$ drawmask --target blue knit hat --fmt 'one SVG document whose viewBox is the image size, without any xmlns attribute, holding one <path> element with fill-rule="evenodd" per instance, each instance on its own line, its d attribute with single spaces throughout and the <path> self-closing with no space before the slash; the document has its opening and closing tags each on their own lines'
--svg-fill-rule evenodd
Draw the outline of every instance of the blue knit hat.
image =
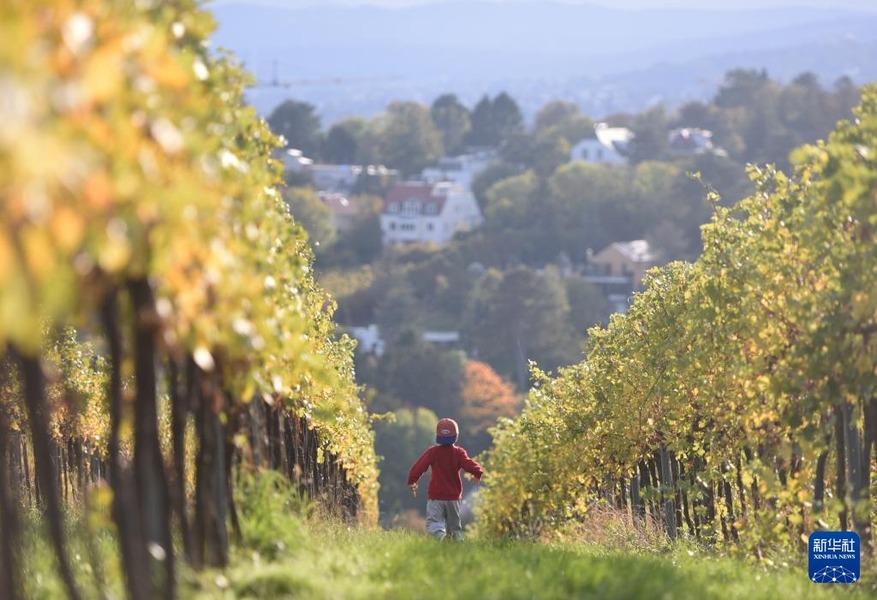
<svg viewBox="0 0 877 600">
<path fill-rule="evenodd" d="M 443 418 L 438 421 L 436 429 L 436 443 L 441 444 L 452 445 L 456 442 L 458 435 L 458 425 L 453 419 L 447 418 Z"/>
</svg>

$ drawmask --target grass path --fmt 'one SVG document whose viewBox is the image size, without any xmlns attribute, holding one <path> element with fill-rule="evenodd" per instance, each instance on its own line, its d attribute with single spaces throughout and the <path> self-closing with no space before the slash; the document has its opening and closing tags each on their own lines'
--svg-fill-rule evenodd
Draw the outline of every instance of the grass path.
<svg viewBox="0 0 877 600">
<path fill-rule="evenodd" d="M 436 541 L 420 533 L 349 528 L 338 522 L 299 516 L 312 510 L 283 491 L 284 486 L 267 482 L 246 487 L 241 493 L 240 517 L 245 539 L 233 546 L 229 568 L 196 573 L 180 562 L 179 598 L 201 600 L 255 598 L 262 600 L 304 599 L 339 600 L 414 599 L 435 600 L 593 599 L 802 600 L 836 598 L 877 598 L 877 566 L 873 565 L 857 584 L 831 586 L 810 583 L 804 564 L 769 568 L 731 557 L 715 557 L 679 542 L 664 551 L 612 550 L 597 545 L 555 545 L 516 541 L 489 541 L 470 538 L 460 543 Z M 72 569 L 86 599 L 124 598 L 117 546 L 110 530 L 105 529 L 95 536 L 85 536 L 81 520 L 68 528 Z M 36 517 L 28 521 L 30 530 L 24 551 L 28 600 L 66 598 L 58 581 L 55 560 Z"/>
<path fill-rule="evenodd" d="M 189 593 L 196 598 L 235 598 L 442 599 L 615 599 L 781 599 L 877 597 L 877 579 L 844 586 L 817 585 L 808 581 L 806 571 L 799 569 L 770 570 L 727 558 L 710 558 L 681 549 L 661 556 L 602 551 L 588 546 L 554 546 L 522 542 L 487 542 L 470 539 L 462 543 L 440 542 L 414 533 L 349 531 L 335 528 L 328 531 L 307 531 L 295 549 L 285 549 L 276 561 L 267 562 L 261 554 L 237 555 L 234 566 L 224 573 L 208 573 L 190 581 Z"/>
</svg>

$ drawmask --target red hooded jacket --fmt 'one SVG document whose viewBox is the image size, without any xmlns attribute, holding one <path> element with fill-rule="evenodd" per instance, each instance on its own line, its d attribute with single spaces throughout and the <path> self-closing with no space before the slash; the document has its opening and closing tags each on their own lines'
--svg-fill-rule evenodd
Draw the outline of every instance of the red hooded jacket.
<svg viewBox="0 0 877 600">
<path fill-rule="evenodd" d="M 480 479 L 484 470 L 478 462 L 469 457 L 465 449 L 456 445 L 440 444 L 429 447 L 412 466 L 409 472 L 407 482 L 409 486 L 417 482 L 427 469 L 431 467 L 431 477 L 428 489 L 428 498 L 432 500 L 442 500 L 449 501 L 462 499 L 462 482 L 460 474 L 460 468 Z"/>
</svg>

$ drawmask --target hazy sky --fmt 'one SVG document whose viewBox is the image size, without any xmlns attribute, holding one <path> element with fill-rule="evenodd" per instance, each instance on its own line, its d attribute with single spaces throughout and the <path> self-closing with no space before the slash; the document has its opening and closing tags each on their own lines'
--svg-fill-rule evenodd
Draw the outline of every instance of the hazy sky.
<svg viewBox="0 0 877 600">
<path fill-rule="evenodd" d="M 728 9 L 779 6 L 807 6 L 831 8 L 846 7 L 877 12 L 877 1 L 873 0 L 559 0 L 567 3 L 584 4 L 596 4 L 610 7 L 635 9 L 669 7 L 711 9 Z M 375 5 L 401 7 L 424 4 L 445 2 L 449 0 L 213 0 L 212 4 L 264 4 L 295 7 L 301 7 L 321 5 Z M 535 0 L 480 0 L 501 3 L 531 1 Z"/>
</svg>

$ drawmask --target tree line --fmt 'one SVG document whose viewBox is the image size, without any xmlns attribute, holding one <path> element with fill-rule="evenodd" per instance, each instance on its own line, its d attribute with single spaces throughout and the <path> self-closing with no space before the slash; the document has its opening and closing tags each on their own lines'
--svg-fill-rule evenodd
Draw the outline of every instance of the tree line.
<svg viewBox="0 0 877 600">
<path fill-rule="evenodd" d="M 371 118 L 351 117 L 334 122 L 324 131 L 317 109 L 313 104 L 290 98 L 274 108 L 268 119 L 271 129 L 286 139 L 288 145 L 317 160 L 337 164 L 384 164 L 410 177 L 442 156 L 461 154 L 469 148 L 493 148 L 501 150 L 503 161 L 547 176 L 568 159 L 570 147 L 583 138 L 593 136 L 593 124 L 599 120 L 613 126 L 629 127 L 635 135 L 629 156 L 633 163 L 672 159 L 666 133 L 676 127 L 703 128 L 714 132 L 714 141 L 735 163 L 775 163 L 781 168 L 789 167 L 788 153 L 797 146 L 824 138 L 858 101 L 858 88 L 848 76 L 840 77 L 826 89 L 814 74 L 805 71 L 786 84 L 772 80 L 765 70 L 735 69 L 728 71 L 710 102 L 692 101 L 673 108 L 658 104 L 637 113 L 620 113 L 598 116 L 581 114 L 577 104 L 562 100 L 549 101 L 533 116 L 528 126 L 516 100 L 505 92 L 482 96 L 470 109 L 453 93 L 440 94 L 429 106 L 413 101 L 393 101 L 383 112 Z"/>
</svg>

